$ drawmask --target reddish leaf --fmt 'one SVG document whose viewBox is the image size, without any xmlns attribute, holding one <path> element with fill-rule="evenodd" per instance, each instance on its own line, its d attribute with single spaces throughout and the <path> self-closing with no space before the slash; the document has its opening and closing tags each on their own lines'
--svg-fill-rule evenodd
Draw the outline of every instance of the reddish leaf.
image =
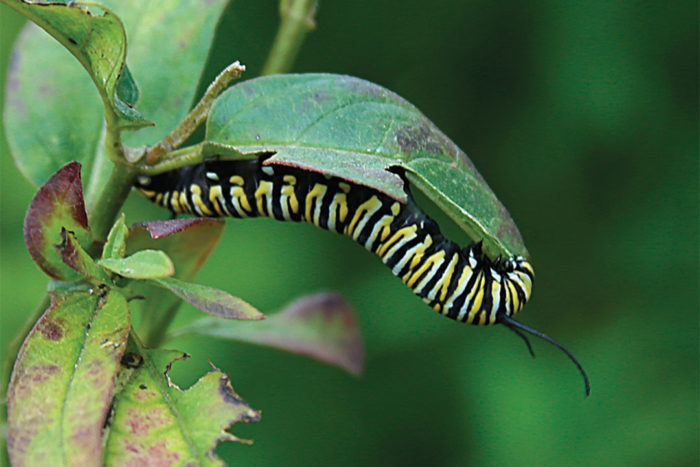
<svg viewBox="0 0 700 467">
<path fill-rule="evenodd" d="M 264 345 L 310 357 L 340 367 L 353 374 L 361 373 L 364 362 L 364 346 L 352 308 L 340 295 L 333 293 L 320 293 L 298 299 L 276 314 L 267 315 L 265 320 L 257 322 L 233 322 L 216 318 L 202 318 L 176 330 L 172 335 L 197 334 Z"/>
<path fill-rule="evenodd" d="M 80 174 L 80 164 L 76 162 L 70 162 L 57 171 L 39 190 L 33 199 L 26 214 L 24 225 L 24 237 L 29 253 L 42 270 L 52 278 L 65 281 L 78 278 L 78 273 L 63 263 L 60 255 L 53 246 L 61 243 L 61 232 L 63 228 L 73 232 L 80 244 L 87 245 L 91 238 L 84 204 L 82 186 Z"/>
</svg>

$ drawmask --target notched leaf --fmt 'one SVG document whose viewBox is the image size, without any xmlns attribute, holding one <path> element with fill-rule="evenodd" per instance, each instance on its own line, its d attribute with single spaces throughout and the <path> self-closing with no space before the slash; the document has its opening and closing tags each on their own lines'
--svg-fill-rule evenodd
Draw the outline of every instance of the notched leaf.
<svg viewBox="0 0 700 467">
<path fill-rule="evenodd" d="M 207 286 L 186 282 L 171 278 L 159 278 L 152 281 L 169 290 L 182 299 L 203 311 L 209 314 L 228 319 L 236 319 L 259 320 L 266 317 L 254 307 L 243 300 L 224 291 Z"/>
<path fill-rule="evenodd" d="M 125 216 L 123 212 L 112 227 L 109 233 L 102 252 L 102 259 L 109 258 L 115 258 L 119 259 L 124 257 L 126 253 L 126 238 L 128 234 L 128 229 L 125 222 Z"/>
<path fill-rule="evenodd" d="M 263 345 L 287 351 L 319 360 L 344 369 L 352 374 L 360 374 L 364 364 L 364 346 L 354 313 L 350 306 L 340 295 L 333 293 L 320 293 L 298 299 L 276 314 L 267 315 L 266 320 L 254 323 L 242 322 L 232 322 L 215 318 L 202 318 L 174 331 L 172 337 L 188 334 L 196 334 Z"/>
<path fill-rule="evenodd" d="M 346 179 L 382 192 L 404 203 L 407 198 L 401 178 L 392 168 L 403 168 L 412 185 L 423 192 L 475 241 L 483 240 L 484 251 L 494 258 L 498 256 L 528 255 L 522 239 L 513 221 L 464 152 L 458 147 L 415 107 L 395 93 L 372 83 L 349 76 L 326 74 L 303 74 L 299 75 L 274 75 L 245 81 L 230 88 L 217 99 L 208 117 L 203 155 L 218 148 L 235 148 L 223 154 L 225 159 L 239 159 L 251 154 L 274 153 L 265 163 L 293 166 Z"/>
<path fill-rule="evenodd" d="M 221 461 L 215 454 L 216 445 L 222 440 L 242 441 L 226 431 L 232 425 L 239 422 L 258 422 L 261 413 L 252 409 L 233 389 L 227 375 L 214 368 L 188 389 L 182 390 L 170 380 L 169 369 L 175 361 L 183 359 L 188 356 L 178 351 L 145 349 L 133 338 L 129 344 L 127 355 L 138 355 L 138 366 L 122 367 L 124 385 L 122 391 L 115 396 L 114 411 L 109 428 L 109 435 L 106 443 L 105 460 L 108 465 L 219 465 Z"/>
<path fill-rule="evenodd" d="M 79 276 L 76 272 L 64 264 L 54 245 L 61 243 L 61 232 L 64 228 L 73 232 L 80 243 L 87 245 L 91 238 L 84 204 L 80 168 L 80 164 L 76 162 L 70 162 L 57 171 L 39 190 L 31 202 L 25 217 L 24 228 L 24 239 L 30 254 L 34 260 L 45 273 L 55 279 L 66 281 L 73 280 Z"/>
<path fill-rule="evenodd" d="M 39 320 L 25 341 L 16 361 L 8 391 L 8 450 L 13 465 L 99 465 L 101 461 L 102 430 L 110 404 L 120 360 L 125 350 L 130 327 L 129 313 L 126 301 L 118 292 L 92 293 L 74 293 L 52 305 Z"/>
</svg>

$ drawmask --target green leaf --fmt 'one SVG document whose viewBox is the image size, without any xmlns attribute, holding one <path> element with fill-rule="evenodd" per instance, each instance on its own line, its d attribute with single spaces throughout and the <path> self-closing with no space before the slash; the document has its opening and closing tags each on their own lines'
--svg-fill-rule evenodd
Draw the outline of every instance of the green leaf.
<svg viewBox="0 0 700 467">
<path fill-rule="evenodd" d="M 215 454 L 216 445 L 221 441 L 242 441 L 224 430 L 238 422 L 257 422 L 261 414 L 254 410 L 234 392 L 227 375 L 215 368 L 202 377 L 191 387 L 184 391 L 171 382 L 168 373 L 173 362 L 188 357 L 180 352 L 165 350 L 146 350 L 132 337 L 125 357 L 120 380 L 124 381 L 124 387 L 114 398 L 114 414 L 110 421 L 104 459 L 107 465 L 224 465 Z"/>
<path fill-rule="evenodd" d="M 124 277 L 138 279 L 149 279 L 169 276 L 174 274 L 174 266 L 167 254 L 159 250 L 142 250 L 124 258 L 107 258 L 98 260 L 98 264 L 111 271 Z"/>
<path fill-rule="evenodd" d="M 135 106 L 139 100 L 140 96 L 140 91 L 127 65 L 125 65 L 118 80 L 116 89 L 117 97 L 124 103 L 131 107 Z"/>
<path fill-rule="evenodd" d="M 120 19 L 111 12 L 98 5 L 63 4 L 59 3 L 41 4 L 18 0 L 6 2 L 8 5 L 27 17 L 51 35 L 71 53 L 87 71 L 102 98 L 105 107 L 112 116 L 115 130 L 134 129 L 153 124 L 144 119 L 139 113 L 120 100 L 116 93 L 116 89 L 126 56 L 126 33 Z"/>
<path fill-rule="evenodd" d="M 272 347 L 316 359 L 342 368 L 354 375 L 361 373 L 364 362 L 364 344 L 352 308 L 340 295 L 333 293 L 322 293 L 298 299 L 276 314 L 268 315 L 265 320 L 257 322 L 235 322 L 214 318 L 201 318 L 172 332 L 172 337 L 188 334 L 195 334 L 231 340 L 237 340 Z"/>
<path fill-rule="evenodd" d="M 85 250 L 81 246 L 73 233 L 68 231 L 64 228 L 61 233 L 62 240 L 60 244 L 55 246 L 64 263 L 88 279 L 95 285 L 108 284 L 112 284 L 109 276 L 95 262 Z"/>
<path fill-rule="evenodd" d="M 24 223 L 24 239 L 30 254 L 34 260 L 45 273 L 55 279 L 66 281 L 74 280 L 79 277 L 77 272 L 65 264 L 54 246 L 62 241 L 61 233 L 64 228 L 73 232 L 80 244 L 88 245 L 91 240 L 91 236 L 87 221 L 87 216 L 84 205 L 80 172 L 80 164 L 76 162 L 70 162 L 60 169 L 42 186 L 34 197 L 28 209 Z"/>
<path fill-rule="evenodd" d="M 126 253 L 126 237 L 128 234 L 128 229 L 125 223 L 125 216 L 123 212 L 112 227 L 109 233 L 102 252 L 102 259 L 109 258 L 119 259 L 124 257 Z"/>
<path fill-rule="evenodd" d="M 251 305 L 239 298 L 231 295 L 224 291 L 207 286 L 186 282 L 171 278 L 159 278 L 152 281 L 169 290 L 179 297 L 196 307 L 205 312 L 222 318 L 233 319 L 259 320 L 266 318 L 263 314 Z"/>
<path fill-rule="evenodd" d="M 110 404 L 120 360 L 125 350 L 130 327 L 128 306 L 124 298 L 117 292 L 109 292 L 104 296 L 94 293 L 76 293 L 51 306 L 39 320 L 23 345 L 14 368 L 8 394 L 9 427 L 8 448 L 13 465 L 100 465 L 102 445 L 102 430 Z"/>
<path fill-rule="evenodd" d="M 484 240 L 484 250 L 491 256 L 527 255 L 521 236 L 511 218 L 466 155 L 415 107 L 397 95 L 379 86 L 353 77 L 327 74 L 269 76 L 247 81 L 232 87 L 219 97 L 208 118 L 204 149 L 211 153 L 230 153 L 229 158 L 239 158 L 253 153 L 275 152 L 267 163 L 294 166 L 340 177 L 377 189 L 400 201 L 406 200 L 400 175 L 385 170 L 392 167 L 404 168 L 410 182 L 423 192 L 475 240 Z"/>
<path fill-rule="evenodd" d="M 20 36 L 13 50 L 4 115 L 7 137 L 16 163 L 24 175 L 37 186 L 42 184 L 50 175 L 67 162 L 77 158 L 90 172 L 104 122 L 104 107 L 89 76 L 74 58 L 67 54 L 62 46 L 33 24 L 28 24 Z M 197 0 L 146 2 L 138 0 L 105 0 L 100 2 L 119 15 L 126 27 L 129 40 L 129 69 L 124 68 L 117 82 L 115 107 L 120 101 L 124 112 L 132 111 L 127 104 L 138 105 L 139 111 L 158 125 L 124 136 L 129 145 L 153 144 L 170 131 L 187 113 L 192 105 L 198 82 L 206 61 L 217 21 L 227 1 L 223 0 L 202 2 Z M 14 8 L 47 8 L 13 2 Z M 134 98 L 136 89 L 140 89 L 141 99 Z M 114 15 L 109 16 L 99 21 L 113 21 Z M 131 77 L 132 73 L 139 81 L 138 88 Z M 105 49 L 105 52 L 116 51 L 121 55 L 121 50 Z M 41 128 L 37 129 L 36 122 L 41 122 Z M 56 8 L 69 9 L 58 4 Z"/>
</svg>

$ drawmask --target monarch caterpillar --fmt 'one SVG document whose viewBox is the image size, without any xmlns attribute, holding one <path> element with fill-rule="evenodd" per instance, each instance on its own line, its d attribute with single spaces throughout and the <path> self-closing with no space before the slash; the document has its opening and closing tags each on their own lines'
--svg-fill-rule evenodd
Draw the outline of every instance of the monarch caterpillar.
<svg viewBox="0 0 700 467">
<path fill-rule="evenodd" d="M 418 207 L 411 196 L 408 183 L 404 176 L 404 188 L 408 196 L 406 204 L 402 204 L 382 192 L 338 178 L 294 167 L 264 164 L 265 155 L 255 159 L 228 161 L 209 161 L 150 176 L 138 176 L 136 188 L 150 200 L 176 214 L 184 213 L 205 217 L 270 217 L 278 220 L 310 222 L 321 228 L 347 235 L 379 257 L 415 294 L 436 311 L 454 320 L 476 325 L 503 324 L 524 339 L 532 355 L 532 349 L 524 331 L 548 341 L 562 350 L 574 363 L 583 377 L 587 396 L 590 391 L 588 377 L 580 364 L 570 352 L 554 339 L 513 319 L 530 297 L 535 270 L 523 256 L 492 260 L 481 252 L 481 241 L 462 248 L 454 242 L 443 237 L 437 224 Z"/>
</svg>

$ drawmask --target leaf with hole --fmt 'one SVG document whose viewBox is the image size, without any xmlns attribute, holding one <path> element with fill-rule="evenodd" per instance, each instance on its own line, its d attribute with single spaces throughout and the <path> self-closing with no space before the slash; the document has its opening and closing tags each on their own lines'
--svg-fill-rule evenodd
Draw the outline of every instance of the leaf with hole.
<svg viewBox="0 0 700 467">
<path fill-rule="evenodd" d="M 225 430 L 237 422 L 257 422 L 261 414 L 252 408 L 234 392 L 228 376 L 215 368 L 203 376 L 190 388 L 182 390 L 170 380 L 169 371 L 175 361 L 187 358 L 185 353 L 169 350 L 146 350 L 136 339 L 132 337 L 125 355 L 119 378 L 123 383 L 122 390 L 115 396 L 113 414 L 109 422 L 109 432 L 105 447 L 105 462 L 110 465 L 223 465 L 215 453 L 216 445 L 221 441 L 245 442 Z"/>
</svg>

